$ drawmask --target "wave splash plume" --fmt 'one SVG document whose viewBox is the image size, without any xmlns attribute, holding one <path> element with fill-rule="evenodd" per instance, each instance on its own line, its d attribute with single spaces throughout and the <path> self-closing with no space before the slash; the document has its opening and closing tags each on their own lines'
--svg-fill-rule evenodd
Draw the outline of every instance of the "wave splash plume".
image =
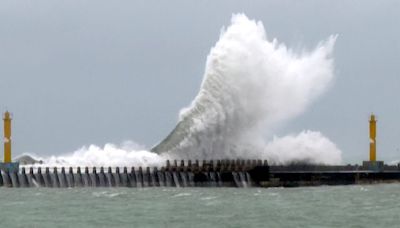
<svg viewBox="0 0 400 228">
<path fill-rule="evenodd" d="M 328 88 L 334 76 L 333 71 L 333 61 L 331 57 L 336 37 L 332 36 L 326 41 L 320 43 L 314 50 L 297 53 L 275 39 L 269 40 L 262 23 L 249 19 L 243 14 L 237 14 L 232 17 L 231 25 L 221 33 L 219 40 L 211 50 L 207 60 L 204 77 L 199 93 L 190 106 L 181 111 L 178 124 L 168 137 L 151 150 L 158 153 L 166 152 L 175 158 L 194 159 L 257 158 L 265 158 L 277 163 L 301 160 L 312 157 L 312 162 L 319 163 L 341 163 L 341 153 L 334 144 L 318 132 L 306 131 L 301 133 L 292 140 L 275 138 L 272 143 L 266 143 L 263 136 L 272 134 L 271 129 L 280 125 L 304 112 L 308 106 Z M 301 148 L 281 144 L 293 143 Z M 293 151 L 287 151 L 282 148 L 289 148 Z"/>
<path fill-rule="evenodd" d="M 219 40 L 211 50 L 207 59 L 203 81 L 198 94 L 189 107 L 181 110 L 178 123 L 174 130 L 161 142 L 150 151 L 134 148 L 129 149 L 108 144 L 102 148 L 95 146 L 84 147 L 68 156 L 51 157 L 44 159 L 45 164 L 58 165 L 88 165 L 92 166 L 153 165 L 162 164 L 167 159 L 268 159 L 270 163 L 285 164 L 297 161 L 324 164 L 337 164 L 341 162 L 341 151 L 327 138 L 319 132 L 309 130 L 279 138 L 274 136 L 272 141 L 266 143 L 265 139 L 274 135 L 272 130 L 303 113 L 311 103 L 327 90 L 334 76 L 332 53 L 336 36 L 332 36 L 317 45 L 313 50 L 296 52 L 274 39 L 268 38 L 262 23 L 249 19 L 243 14 L 236 14 L 232 16 L 230 27 L 222 30 Z"/>
</svg>

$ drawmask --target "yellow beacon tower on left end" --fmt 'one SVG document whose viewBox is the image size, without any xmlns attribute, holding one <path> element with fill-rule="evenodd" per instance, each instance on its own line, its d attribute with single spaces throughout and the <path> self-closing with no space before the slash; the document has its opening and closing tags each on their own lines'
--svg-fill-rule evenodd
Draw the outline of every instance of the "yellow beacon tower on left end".
<svg viewBox="0 0 400 228">
<path fill-rule="evenodd" d="M 3 118 L 4 124 L 4 163 L 10 163 L 11 161 L 11 115 L 7 110 L 4 114 Z"/>
<path fill-rule="evenodd" d="M 370 162 L 375 162 L 376 160 L 376 122 L 377 122 L 374 114 L 372 114 L 370 118 L 369 124 L 370 134 Z"/>
<path fill-rule="evenodd" d="M 6 111 L 3 116 L 4 126 L 4 162 L 0 163 L 0 170 L 7 172 L 18 172 L 19 167 L 19 163 L 17 162 L 12 162 L 11 143 L 11 122 L 12 118 L 10 112 Z"/>
</svg>

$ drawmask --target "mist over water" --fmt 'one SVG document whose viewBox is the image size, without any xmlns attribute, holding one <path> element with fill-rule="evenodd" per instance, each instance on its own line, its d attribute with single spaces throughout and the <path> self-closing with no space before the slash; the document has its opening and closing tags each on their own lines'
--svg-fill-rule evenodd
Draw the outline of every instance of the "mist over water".
<svg viewBox="0 0 400 228">
<path fill-rule="evenodd" d="M 332 54 L 336 36 L 332 36 L 317 45 L 313 50 L 296 52 L 276 40 L 268 37 L 261 22 L 249 19 L 243 14 L 232 15 L 231 25 L 222 31 L 219 39 L 208 55 L 202 84 L 198 94 L 189 106 L 181 110 L 177 126 L 167 137 L 150 151 L 134 148 L 126 148 L 108 144 L 101 148 L 94 145 L 82 148 L 67 156 L 44 158 L 45 163 L 51 165 L 89 165 L 93 166 L 152 165 L 162 164 L 167 159 L 268 159 L 270 163 L 286 164 L 295 161 L 305 161 L 313 163 L 336 164 L 341 162 L 341 151 L 327 138 L 320 132 L 306 130 L 300 133 L 281 137 L 274 136 L 274 130 L 306 111 L 307 107 L 328 89 L 334 77 L 334 68 Z M 272 136 L 273 140 L 269 142 L 264 140 Z"/>
</svg>

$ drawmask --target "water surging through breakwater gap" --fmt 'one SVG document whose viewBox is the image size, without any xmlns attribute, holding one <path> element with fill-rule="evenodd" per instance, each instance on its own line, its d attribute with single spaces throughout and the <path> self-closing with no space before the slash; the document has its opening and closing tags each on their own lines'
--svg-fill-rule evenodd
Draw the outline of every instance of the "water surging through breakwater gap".
<svg viewBox="0 0 400 228">
<path fill-rule="evenodd" d="M 341 151 L 328 139 L 319 132 L 307 131 L 282 137 L 274 137 L 270 143 L 265 141 L 265 135 L 273 136 L 273 129 L 304 112 L 308 106 L 328 88 L 334 76 L 332 53 L 336 37 L 332 36 L 326 41 L 320 43 L 314 50 L 297 53 L 275 39 L 271 40 L 267 37 L 263 24 L 249 19 L 243 14 L 232 15 L 231 25 L 222 31 L 219 40 L 211 50 L 207 60 L 203 81 L 199 93 L 189 106 L 180 111 L 178 123 L 174 130 L 161 142 L 150 151 L 131 149 L 108 144 L 102 148 L 95 146 L 84 147 L 70 155 L 43 159 L 47 165 L 97 166 L 150 165 L 164 164 L 165 159 L 242 159 L 267 159 L 272 163 L 284 164 L 294 161 L 307 161 L 313 163 L 336 164 L 341 162 Z"/>
</svg>

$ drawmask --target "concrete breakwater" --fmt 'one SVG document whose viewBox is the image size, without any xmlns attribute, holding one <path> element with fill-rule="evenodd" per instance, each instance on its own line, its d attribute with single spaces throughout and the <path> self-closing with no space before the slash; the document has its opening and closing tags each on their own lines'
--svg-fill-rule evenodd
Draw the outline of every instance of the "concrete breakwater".
<svg viewBox="0 0 400 228">
<path fill-rule="evenodd" d="M 172 164 L 168 160 L 165 166 L 160 168 L 154 167 L 121 167 L 89 167 L 68 167 L 54 168 L 44 167 L 23 167 L 16 172 L 1 171 L 0 180 L 0 186 L 7 187 L 38 187 L 61 188 L 84 187 L 236 187 L 259 186 L 259 181 L 268 181 L 268 166 L 267 161 L 255 160 L 239 160 L 195 161 L 180 161 L 179 165 L 176 159 Z"/>
<path fill-rule="evenodd" d="M 287 187 L 333 185 L 362 184 L 400 182 L 400 166 L 392 166 L 384 165 L 375 170 L 371 170 L 369 166 L 350 165 L 342 166 L 334 166 L 295 164 L 283 166 L 269 165 L 267 161 L 255 160 L 236 160 L 186 161 L 167 161 L 165 166 L 161 167 L 72 167 L 65 168 L 61 167 L 23 167 L 16 171 L 0 171 L 0 187 L 37 187 L 60 188 L 87 187 L 204 187 Z"/>
</svg>

